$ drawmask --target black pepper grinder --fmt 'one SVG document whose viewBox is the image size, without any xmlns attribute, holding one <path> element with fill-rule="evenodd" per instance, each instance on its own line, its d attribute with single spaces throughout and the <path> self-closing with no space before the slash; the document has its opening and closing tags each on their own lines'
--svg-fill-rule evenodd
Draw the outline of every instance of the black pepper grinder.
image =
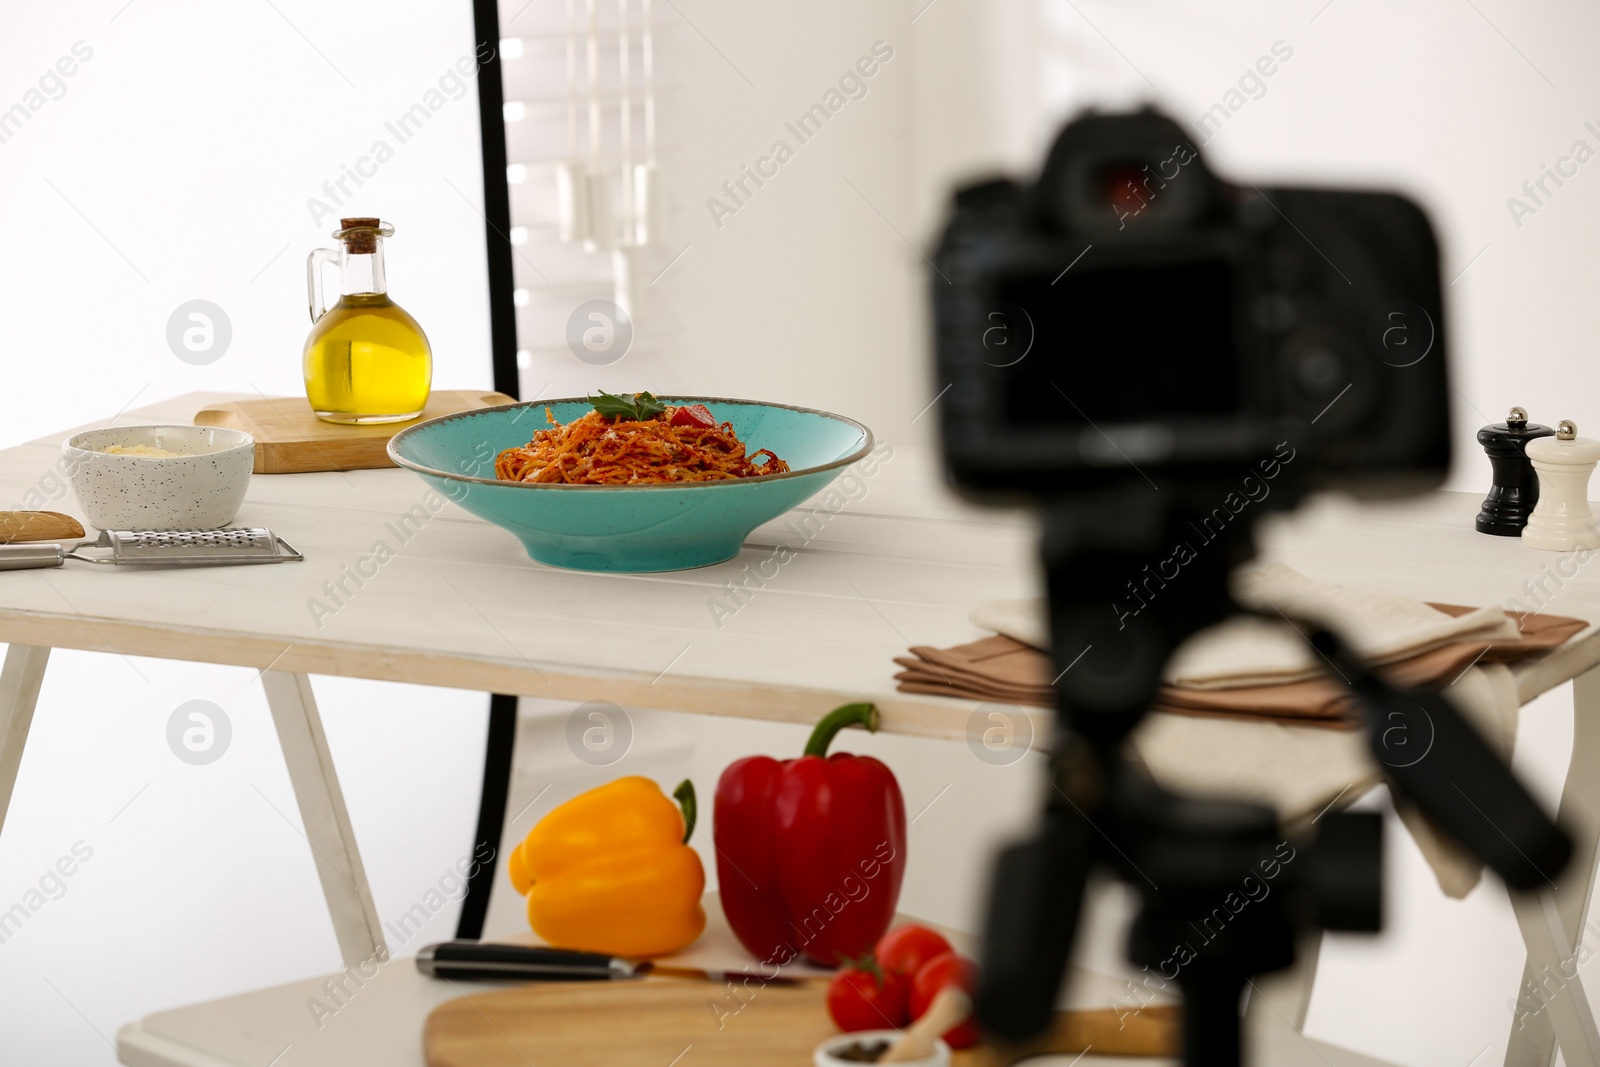
<svg viewBox="0 0 1600 1067">
<path fill-rule="evenodd" d="M 1519 407 L 1512 407 L 1505 422 L 1482 427 L 1476 437 L 1489 457 L 1493 468 L 1493 484 L 1476 518 L 1476 528 L 1479 533 L 1515 537 L 1520 536 L 1539 498 L 1539 481 L 1524 451 L 1529 440 L 1555 435 L 1555 430 L 1545 425 L 1529 423 L 1527 412 Z"/>
</svg>

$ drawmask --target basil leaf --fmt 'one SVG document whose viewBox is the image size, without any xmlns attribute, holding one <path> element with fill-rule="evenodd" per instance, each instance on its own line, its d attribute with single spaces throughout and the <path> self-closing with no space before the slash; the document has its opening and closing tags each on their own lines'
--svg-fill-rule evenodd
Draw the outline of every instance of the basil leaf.
<svg viewBox="0 0 1600 1067">
<path fill-rule="evenodd" d="M 610 419 L 627 419 L 637 421 L 646 421 L 657 417 L 665 412 L 667 407 L 646 391 L 631 396 L 611 394 L 601 391 L 598 396 L 587 397 L 598 413 Z"/>
</svg>

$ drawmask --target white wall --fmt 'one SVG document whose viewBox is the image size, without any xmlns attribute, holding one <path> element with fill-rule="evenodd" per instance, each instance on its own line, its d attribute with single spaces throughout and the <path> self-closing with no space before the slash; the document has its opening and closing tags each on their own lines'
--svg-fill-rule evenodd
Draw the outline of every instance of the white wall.
<svg viewBox="0 0 1600 1067">
<path fill-rule="evenodd" d="M 812 4 L 754 5 L 727 0 L 700 0 L 671 7 L 659 3 L 661 169 L 665 218 L 663 241 L 646 258 L 633 351 L 616 365 L 595 369 L 538 335 L 519 339 L 536 354 L 523 384 L 555 396 L 621 387 L 770 399 L 828 409 L 859 418 L 890 439 L 903 441 L 911 419 L 924 404 L 918 331 L 924 263 L 904 235 L 917 239 L 911 213 L 913 31 L 903 3 L 871 5 L 835 0 Z M 840 94 L 825 128 L 805 142 L 785 126 L 832 91 Z M 584 290 L 554 303 L 543 320 L 554 333 L 571 308 L 595 295 Z M 873 71 L 847 101 L 838 82 L 864 56 Z M 722 187 L 758 165 L 774 174 L 730 197 Z M 540 270 L 575 274 L 574 253 L 549 250 Z M 793 158 L 761 164 L 782 140 Z M 712 213 L 713 198 L 733 214 Z"/>
<path fill-rule="evenodd" d="M 915 3 L 913 34 L 917 84 L 913 98 L 913 177 L 916 202 L 914 233 L 931 245 L 944 221 L 953 184 L 1003 173 L 1024 174 L 1038 167 L 1041 84 L 1038 0 L 922 1 Z"/>
<path fill-rule="evenodd" d="M 47 82 L 30 117 L 0 144 L 0 338 L 0 447 L 182 392 L 210 389 L 297 395 L 306 316 L 304 258 L 337 224 L 314 220 L 305 202 L 385 136 L 383 124 L 421 99 L 473 45 L 470 3 L 216 4 L 183 0 L 0 5 L 0 111 L 20 101 L 81 40 L 72 76 Z M 48 1065 L 114 1062 L 106 1041 L 120 1025 L 154 1010 L 337 968 L 338 952 L 255 671 L 67 652 L 54 655 L 0 847 L 0 911 L 21 900 L 80 839 L 93 855 L 0 949 L 1 1062 Z M 381 915 L 391 917 L 415 904 L 468 847 L 476 814 L 487 699 L 477 694 L 320 679 L 315 682 Z M 388 247 L 391 290 L 430 334 L 442 387 L 489 384 L 487 305 L 475 86 L 467 84 L 383 165 L 342 213 L 380 215 L 398 227 Z M 182 764 L 166 746 L 167 716 L 190 698 L 219 703 L 234 726 L 230 750 L 211 766 Z M 233 326 L 230 348 L 208 367 L 181 362 L 165 341 L 168 315 L 194 297 L 220 304 Z M 449 937 L 456 921 L 452 906 L 422 936 Z M 24 487 L 6 485 L 1 507 L 10 506 Z"/>
<path fill-rule="evenodd" d="M 634 343 L 625 358 L 599 368 L 568 353 L 560 331 L 576 306 L 608 292 L 609 254 L 554 244 L 547 234 L 555 200 L 552 177 L 538 172 L 513 190 L 513 212 L 534 230 L 515 267 L 532 300 L 520 316 L 520 345 L 530 356 L 523 383 L 527 395 L 561 396 L 622 387 L 758 397 L 827 408 L 859 418 L 892 441 L 928 440 L 935 420 L 912 421 L 935 394 L 925 340 L 928 253 L 945 211 L 951 181 L 1000 168 L 1031 167 L 1036 150 L 1037 46 L 1033 0 L 854 3 L 836 0 L 800 5 L 753 5 L 724 0 L 655 6 L 664 223 L 661 240 L 641 253 Z M 502 2 L 505 32 L 540 35 L 508 69 L 510 92 L 530 98 L 528 116 L 512 124 L 514 150 L 536 142 L 545 160 L 565 155 L 565 120 L 537 102 L 560 78 L 534 76 L 528 63 L 561 64 L 562 10 Z M 799 116 L 820 102 L 833 109 L 822 131 L 802 137 L 793 130 Z M 603 92 L 616 85 L 612 38 L 604 38 L 600 67 Z M 616 151 L 616 108 L 605 104 L 601 145 Z M 615 22 L 610 5 L 601 5 L 601 35 Z M 634 87 L 639 79 L 638 30 L 634 30 Z M 758 186 L 744 167 L 768 172 Z M 634 108 L 636 159 L 641 112 Z"/>
<path fill-rule="evenodd" d="M 1600 153 L 1600 135 L 1585 130 L 1585 120 L 1600 119 L 1600 76 L 1585 49 L 1600 28 L 1600 11 L 1572 1 L 1525 7 L 1501 2 L 1314 0 L 1285 4 L 1256 0 L 1203 7 L 1164 0 L 1130 4 L 1100 0 L 1042 1 L 1046 132 L 1084 104 L 1131 106 L 1150 100 L 1191 124 L 1225 96 L 1252 64 L 1280 41 L 1294 52 L 1204 144 L 1213 167 L 1259 183 L 1364 183 L 1407 191 L 1428 207 L 1441 243 L 1453 372 L 1456 463 L 1449 487 L 1484 492 L 1490 471 L 1473 434 L 1517 404 L 1548 425 L 1569 417 L 1591 435 L 1600 435 L 1600 408 L 1588 400 L 1600 390 L 1600 365 L 1586 357 L 1596 312 L 1589 290 L 1597 281 L 1592 237 L 1600 220 L 1600 167 L 1585 166 L 1534 214 L 1515 222 L 1505 202 L 1581 139 Z"/>
<path fill-rule="evenodd" d="M 306 203 L 385 138 L 395 152 L 338 212 L 381 215 L 399 230 L 387 246 L 391 291 L 430 333 L 442 387 L 480 386 L 488 382 L 487 288 L 482 225 L 475 86 L 468 84 L 403 145 L 383 125 L 418 101 L 473 47 L 470 5 L 266 4 L 240 8 L 195 2 L 107 4 L 5 6 L 0 22 L 0 107 L 10 107 L 79 40 L 93 55 L 0 149 L 0 178 L 8 194 L 0 235 L 9 252 L 0 263 L 0 292 L 6 292 L 7 403 L 0 443 L 14 443 L 148 399 L 209 387 L 292 395 L 302 391 L 299 356 L 310 323 L 305 308 L 305 255 L 328 244 L 336 222 L 316 221 Z M 178 361 L 165 343 L 166 318 L 181 303 L 196 297 L 219 303 L 233 324 L 230 350 L 208 367 Z"/>
<path fill-rule="evenodd" d="M 666 175 L 673 251 L 691 249 L 653 288 L 682 329 L 660 374 L 687 390 L 710 382 L 720 389 L 836 410 L 866 421 L 881 437 L 896 441 L 931 440 L 934 419 L 914 420 L 941 388 L 932 381 L 926 337 L 929 255 L 953 180 L 1027 161 L 1033 150 L 1036 98 L 1032 2 L 949 0 L 864 4 L 843 0 L 801 5 L 752 5 L 729 0 L 707 0 L 683 7 L 700 31 L 673 35 L 684 79 L 662 110 L 676 143 Z M 827 95 L 861 58 L 878 59 L 863 96 L 845 103 L 820 133 L 803 143 L 785 126 Z M 708 201 L 730 202 L 721 187 L 782 140 L 795 154 L 730 217 L 714 211 Z"/>
<path fill-rule="evenodd" d="M 1442 249 L 1454 399 L 1456 460 L 1448 488 L 1484 492 L 1490 470 L 1473 434 L 1516 403 L 1547 425 L 1569 417 L 1591 436 L 1600 436 L 1600 367 L 1587 354 L 1596 312 L 1594 235 L 1600 222 L 1600 169 L 1589 163 L 1518 226 L 1506 202 L 1581 139 L 1600 153 L 1600 135 L 1583 124 L 1600 116 L 1600 75 L 1586 53 L 1600 26 L 1600 11 L 1572 2 L 1520 6 L 1503 2 L 1320 0 L 1192 5 L 1169 0 L 1041 0 L 1042 145 L 1081 106 L 1130 107 L 1151 101 L 1188 124 L 1216 170 L 1258 182 L 1387 186 L 1418 197 L 1432 217 Z M 1514 995 L 1524 951 L 1501 886 L 1491 877 L 1460 903 L 1443 898 L 1411 842 L 1390 816 L 1386 882 L 1391 923 L 1383 937 L 1334 936 L 1324 951 L 1307 1031 L 1393 1062 L 1420 1065 L 1501 1062 L 1512 1020 L 1504 1002 Z M 1516 767 L 1552 805 L 1570 745 L 1570 689 L 1565 687 L 1523 710 Z M 1223 124 L 1203 133 L 1194 124 L 1278 43 L 1293 51 L 1269 79 L 1246 83 Z"/>
</svg>

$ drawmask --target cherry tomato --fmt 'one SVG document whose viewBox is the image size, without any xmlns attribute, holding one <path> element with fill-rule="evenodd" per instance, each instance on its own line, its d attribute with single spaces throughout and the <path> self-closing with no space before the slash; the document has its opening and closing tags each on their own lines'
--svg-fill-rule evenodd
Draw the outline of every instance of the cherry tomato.
<svg viewBox="0 0 1600 1067">
<path fill-rule="evenodd" d="M 677 408 L 670 421 L 670 425 L 687 426 L 697 426 L 703 428 L 711 428 L 717 425 L 716 421 L 708 409 L 702 404 L 697 403 Z"/>
<path fill-rule="evenodd" d="M 843 1032 L 900 1028 L 909 1022 L 907 1007 L 910 979 L 906 975 L 884 973 L 873 965 L 848 965 L 839 971 L 829 985 L 826 1001 L 830 1016 Z"/>
<path fill-rule="evenodd" d="M 913 1021 L 925 1013 L 939 991 L 950 985 L 958 986 L 970 996 L 974 993 L 978 970 L 973 962 L 952 952 L 946 952 L 924 963 L 917 971 L 912 979 L 910 995 L 910 1016 Z M 976 1044 L 980 1036 L 974 1021 L 969 1019 L 942 1035 L 944 1039 L 952 1048 L 965 1048 Z"/>
<path fill-rule="evenodd" d="M 908 924 L 889 930 L 876 944 L 874 954 L 879 965 L 885 972 L 914 975 L 926 961 L 953 950 L 945 938 L 934 930 L 915 924 Z"/>
</svg>

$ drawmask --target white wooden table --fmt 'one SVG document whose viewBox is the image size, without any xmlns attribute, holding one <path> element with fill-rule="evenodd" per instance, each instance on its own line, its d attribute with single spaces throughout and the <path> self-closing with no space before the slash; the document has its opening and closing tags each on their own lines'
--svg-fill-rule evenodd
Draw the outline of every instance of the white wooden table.
<svg viewBox="0 0 1600 1067">
<path fill-rule="evenodd" d="M 424 1067 L 420 1026 L 431 1010 L 447 1001 L 508 987 L 498 983 L 437 980 L 421 976 L 409 955 L 363 971 L 359 988 L 346 978 L 349 994 L 337 1013 L 317 1020 L 305 1009 L 309 998 L 327 999 L 324 983 L 341 975 L 324 976 L 155 1014 L 125 1028 L 118 1035 L 119 1053 L 133 1067 L 236 1067 L 241 1064 L 281 1067 L 363 1067 Z M 706 895 L 707 928 L 691 948 L 662 961 L 683 966 L 737 970 L 751 962 L 728 926 L 716 893 Z M 1074 976 L 1071 1007 L 1102 1010 L 1122 992 L 1122 981 L 1080 970 Z M 1076 1067 L 1171 1067 L 1167 1062 L 1143 1057 L 1084 1056 Z M 973 952 L 973 937 L 941 927 L 958 952 Z M 784 969 L 786 973 L 817 977 L 828 972 L 801 961 Z M 520 1049 L 531 1061 L 545 1067 L 537 1048 Z M 708 998 L 726 994 L 723 987 L 709 986 Z M 531 934 L 509 939 L 521 943 L 537 943 Z M 760 1012 L 760 997 L 752 999 L 752 1012 Z"/>
<path fill-rule="evenodd" d="M 0 640 L 10 644 L 0 684 L 0 828 L 12 790 L 51 647 L 249 666 L 259 669 L 345 963 L 368 959 L 384 942 L 309 682 L 311 674 L 383 679 L 472 690 L 804 723 L 844 701 L 876 701 L 886 731 L 944 738 L 964 738 L 972 702 L 896 693 L 891 660 L 914 642 L 950 645 L 980 636 L 965 618 L 969 607 L 986 598 L 1033 592 L 1033 533 L 1027 516 L 969 509 L 952 502 L 930 479 L 931 458 L 918 449 L 902 449 L 881 460 L 871 476 L 856 468 L 850 498 L 822 496 L 752 534 L 738 559 L 715 567 L 655 576 L 568 572 L 534 564 L 512 536 L 448 503 L 433 514 L 424 501 L 441 499 L 402 469 L 255 477 L 235 525 L 271 526 L 306 554 L 305 562 L 265 566 L 151 571 L 81 565 L 0 574 Z M 58 475 L 63 432 L 48 439 L 0 452 L 0 500 L 25 506 Z M 125 414 L 120 423 L 190 422 L 195 411 L 224 396 L 194 394 Z M 1045 736 L 1051 714 L 1034 711 L 1035 737 Z M 82 516 L 70 495 L 47 506 Z"/>
<path fill-rule="evenodd" d="M 83 566 L 0 575 L 0 640 L 11 643 L 0 680 L 0 827 L 11 794 L 50 647 L 243 665 L 259 668 L 346 965 L 371 958 L 384 942 L 307 676 L 332 674 L 544 697 L 806 723 L 844 700 L 874 699 L 890 732 L 963 739 L 975 702 L 897 693 L 890 659 L 911 644 L 952 645 L 979 636 L 965 616 L 981 600 L 1035 594 L 1034 529 L 1026 514 L 966 509 L 943 492 L 931 454 L 892 442 L 894 453 L 839 506 L 822 497 L 752 534 L 738 560 L 704 570 L 649 576 L 569 573 L 532 564 L 512 536 L 449 505 L 429 514 L 423 482 L 400 470 L 257 477 L 236 524 L 273 526 L 307 554 L 303 564 L 156 573 Z M 1440 494 L 1363 512 L 1333 503 L 1269 525 L 1264 552 L 1322 580 L 1382 586 L 1423 599 L 1487 605 L 1517 599 L 1555 613 L 1600 620 L 1600 563 L 1584 564 L 1471 531 L 1474 497 Z M 1593 627 L 1567 646 L 1515 672 L 1522 701 L 1576 677 L 1576 739 L 1560 815 L 1581 832 L 1577 859 L 1557 890 L 1517 903 L 1530 963 L 1524 986 L 1573 956 L 1592 889 L 1600 794 L 1600 635 Z M 1568 979 L 1542 996 L 1526 995 L 1527 1025 L 1514 1028 L 1508 1064 L 1549 1067 L 1557 1035 L 1568 1065 L 1600 1063 L 1600 1042 L 1580 982 Z M 1300 1037 L 1315 954 L 1308 965 L 1263 985 L 1248 1014 L 1260 1048 L 1309 1049 L 1328 1064 L 1372 1064 L 1372 1060 Z M 28 492 L 49 489 L 63 433 L 0 453 L 0 500 L 26 505 Z M 124 415 L 122 423 L 183 421 L 218 396 L 194 394 Z M 171 1063 L 245 1062 L 217 1032 L 206 1055 Z M 1037 711 L 1033 737 L 1047 740 L 1050 713 Z M 793 560 L 772 572 L 779 544 L 794 550 Z M 395 558 L 371 565 L 379 541 Z M 73 513 L 71 497 L 48 505 Z M 1543 587 L 1534 603 L 1524 583 Z"/>
<path fill-rule="evenodd" d="M 1569 680 L 1574 680 L 1574 743 L 1557 817 L 1576 834 L 1573 860 L 1553 889 L 1511 897 L 1528 953 L 1505 1060 L 1508 1067 L 1552 1067 L 1558 1042 L 1568 1067 L 1600 1065 L 1600 1034 L 1574 965 L 1595 880 L 1600 812 L 1600 654 L 1600 554 L 1555 554 L 1525 548 L 1518 539 L 1478 535 L 1472 525 L 1482 497 L 1459 493 L 1440 493 L 1366 509 L 1344 500 L 1324 500 L 1295 515 L 1272 519 L 1264 531 L 1261 561 L 1279 559 L 1318 579 L 1386 589 L 1425 600 L 1538 611 L 1587 619 L 1591 626 L 1562 647 L 1512 670 L 1522 704 Z M 1270 996 L 1252 998 L 1249 1014 L 1257 1025 L 1276 1029 L 1280 1019 L 1303 1025 L 1317 951 L 1312 945 L 1293 970 L 1261 984 Z M 1340 1066 L 1372 1061 L 1323 1044 L 1321 1060 Z"/>
</svg>

